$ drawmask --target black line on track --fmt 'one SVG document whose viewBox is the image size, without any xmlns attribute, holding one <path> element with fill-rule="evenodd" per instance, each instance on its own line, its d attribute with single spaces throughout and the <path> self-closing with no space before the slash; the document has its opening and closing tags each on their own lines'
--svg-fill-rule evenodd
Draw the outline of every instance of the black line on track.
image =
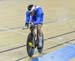
<svg viewBox="0 0 75 61">
<path fill-rule="evenodd" d="M 17 47 L 16 47 L 5 50 L 1 51 L 0 52 L 1 53 L 7 52 L 13 50 L 21 48 L 26 46 L 27 45 L 22 45 Z"/>
<path fill-rule="evenodd" d="M 44 50 L 44 51 L 55 48 L 56 47 L 57 47 L 70 42 L 70 41 L 74 41 L 75 39 L 71 39 L 71 40 L 66 41 L 58 44 L 54 46 L 48 48 Z"/>
<path fill-rule="evenodd" d="M 22 57 L 14 61 L 18 61 L 26 58 L 29 56 L 24 56 L 26 57 Z"/>
<path fill-rule="evenodd" d="M 75 31 L 72 31 L 65 33 L 55 36 L 44 39 L 45 41 L 51 39 L 62 36 L 69 34 L 74 33 Z M 27 45 L 22 45 L 20 46 L 8 49 L 1 51 L 0 52 L 1 53 L 7 52 L 10 51 L 21 48 L 26 46 Z"/>
<path fill-rule="evenodd" d="M 0 29 L 0 31 L 6 31 L 18 29 L 24 28 L 24 30 L 29 29 L 24 27 L 26 26 L 17 26 L 19 27 L 15 27 L 6 29 Z M 54 19 L 53 21 L 49 21 L 44 23 L 45 24 L 56 22 Z"/>
<path fill-rule="evenodd" d="M 75 39 L 70 39 L 72 40 L 69 40 L 65 42 L 55 45 L 51 47 L 45 49 L 44 51 L 45 51 L 58 47 L 62 45 L 70 42 L 70 41 L 74 41 Z M 25 56 L 25 57 L 20 58 L 14 61 L 19 61 L 24 59 L 28 57 L 29 56 Z M 48 53 L 43 53 L 43 55 L 47 54 Z"/>
<path fill-rule="evenodd" d="M 75 32 L 75 31 L 69 31 L 71 32 L 67 32 L 56 36 L 50 37 L 46 39 L 43 40 L 46 40 L 51 39 L 62 36 L 70 34 Z"/>
</svg>

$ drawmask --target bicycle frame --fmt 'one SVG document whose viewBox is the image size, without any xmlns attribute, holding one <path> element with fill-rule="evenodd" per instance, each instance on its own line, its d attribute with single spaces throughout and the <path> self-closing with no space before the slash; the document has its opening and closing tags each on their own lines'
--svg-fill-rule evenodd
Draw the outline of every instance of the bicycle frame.
<svg viewBox="0 0 75 61">
<path fill-rule="evenodd" d="M 37 47 L 39 53 L 42 53 L 42 49 L 44 48 L 39 49 L 38 47 L 39 39 L 38 41 L 39 38 L 38 29 L 35 35 L 35 31 L 34 31 L 36 27 L 34 24 L 30 24 L 30 31 L 31 31 L 28 36 L 27 41 L 27 52 L 30 57 L 32 57 L 32 56 L 34 53 L 34 49 Z M 33 42 L 32 43 L 34 47 L 30 46 L 29 47 L 29 42 Z M 30 47 L 31 49 L 29 52 Z M 30 36 L 30 37 L 29 38 L 29 36 Z"/>
</svg>

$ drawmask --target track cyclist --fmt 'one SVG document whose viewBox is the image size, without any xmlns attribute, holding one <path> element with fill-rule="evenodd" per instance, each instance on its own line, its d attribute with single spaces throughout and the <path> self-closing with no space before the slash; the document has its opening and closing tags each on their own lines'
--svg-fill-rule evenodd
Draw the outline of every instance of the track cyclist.
<svg viewBox="0 0 75 61">
<path fill-rule="evenodd" d="M 44 13 L 42 7 L 31 4 L 29 5 L 28 5 L 26 13 L 25 26 L 29 27 L 29 26 L 31 22 L 36 26 L 36 30 L 38 31 L 39 35 L 39 43 L 38 47 L 41 48 L 42 46 L 42 41 L 41 43 L 42 37 L 42 29 L 41 29 L 43 24 L 44 18 Z M 33 44 L 32 43 L 28 43 L 31 45 L 29 46 L 33 46 Z"/>
</svg>

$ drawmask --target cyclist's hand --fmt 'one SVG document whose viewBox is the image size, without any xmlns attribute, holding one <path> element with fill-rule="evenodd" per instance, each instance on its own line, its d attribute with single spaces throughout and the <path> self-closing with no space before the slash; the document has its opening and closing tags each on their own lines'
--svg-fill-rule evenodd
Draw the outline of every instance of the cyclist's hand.
<svg viewBox="0 0 75 61">
<path fill-rule="evenodd" d="M 28 29 L 29 25 L 28 22 L 27 24 L 26 22 L 25 25 Z"/>
</svg>

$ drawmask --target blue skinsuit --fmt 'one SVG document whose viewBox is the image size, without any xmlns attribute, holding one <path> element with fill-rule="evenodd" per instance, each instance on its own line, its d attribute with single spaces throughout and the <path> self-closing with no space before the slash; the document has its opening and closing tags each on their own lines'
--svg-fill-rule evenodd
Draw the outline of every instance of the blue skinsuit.
<svg viewBox="0 0 75 61">
<path fill-rule="evenodd" d="M 29 11 L 26 11 L 26 23 L 30 23 L 31 19 L 32 21 L 35 25 L 42 24 L 43 24 L 43 20 L 44 14 L 42 8 L 39 6 L 38 5 L 35 9 L 36 15 L 35 16 L 31 16 Z"/>
</svg>

